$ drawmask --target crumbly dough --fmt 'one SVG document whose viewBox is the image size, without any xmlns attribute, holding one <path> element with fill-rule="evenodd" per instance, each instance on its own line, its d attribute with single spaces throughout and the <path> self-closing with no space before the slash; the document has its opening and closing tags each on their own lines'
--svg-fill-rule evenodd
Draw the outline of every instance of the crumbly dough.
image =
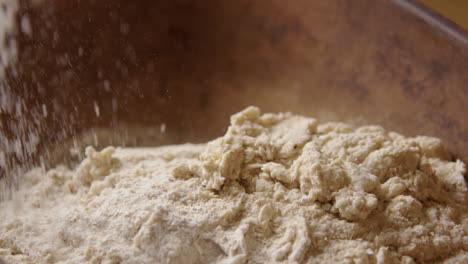
<svg viewBox="0 0 468 264">
<path fill-rule="evenodd" d="M 428 137 L 405 137 L 377 126 L 354 127 L 343 123 L 319 123 L 314 119 L 288 113 L 262 114 L 258 108 L 250 107 L 231 117 L 231 124 L 224 136 L 202 145 L 183 145 L 154 148 L 107 148 L 99 152 L 90 147 L 86 148 L 86 157 L 76 169 L 60 167 L 47 171 L 37 168 L 25 175 L 24 183 L 13 199 L 0 204 L 0 255 L 9 263 L 380 263 L 468 263 L 467 185 L 464 178 L 465 166 L 461 161 L 452 161 L 439 139 Z"/>
</svg>

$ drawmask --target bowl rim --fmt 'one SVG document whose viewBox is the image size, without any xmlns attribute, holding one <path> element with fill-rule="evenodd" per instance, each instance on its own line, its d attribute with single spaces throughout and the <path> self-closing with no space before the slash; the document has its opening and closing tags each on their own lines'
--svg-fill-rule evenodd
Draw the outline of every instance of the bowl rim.
<svg viewBox="0 0 468 264">
<path fill-rule="evenodd" d="M 439 33 L 441 33 L 447 37 L 454 43 L 467 49 L 468 51 L 468 31 L 462 27 L 433 9 L 416 0 L 388 0 L 391 2 L 428 24 L 432 27 Z"/>
</svg>

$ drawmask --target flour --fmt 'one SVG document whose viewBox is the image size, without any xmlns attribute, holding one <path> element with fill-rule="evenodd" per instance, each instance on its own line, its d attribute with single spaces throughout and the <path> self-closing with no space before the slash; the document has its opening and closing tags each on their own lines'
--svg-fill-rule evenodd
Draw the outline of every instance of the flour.
<svg viewBox="0 0 468 264">
<path fill-rule="evenodd" d="M 468 263 L 468 225 L 467 186 L 464 178 L 465 166 L 461 161 L 451 161 L 440 140 L 428 137 L 405 137 L 377 126 L 354 127 L 343 123 L 319 123 L 314 119 L 285 113 L 275 114 L 261 114 L 258 108 L 250 107 L 231 117 L 231 125 L 225 135 L 206 144 L 169 146 L 157 148 L 107 148 L 99 152 L 88 146 L 86 157 L 76 169 L 60 167 L 47 171 L 36 168 L 25 175 L 23 185 L 12 200 L 0 203 L 0 256 L 10 263 L 347 263 Z"/>
</svg>

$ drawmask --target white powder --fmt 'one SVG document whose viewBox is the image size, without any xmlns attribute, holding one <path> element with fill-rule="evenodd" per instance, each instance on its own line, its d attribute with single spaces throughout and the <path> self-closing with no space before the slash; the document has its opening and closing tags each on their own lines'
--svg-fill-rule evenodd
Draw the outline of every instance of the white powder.
<svg viewBox="0 0 468 264">
<path fill-rule="evenodd" d="M 342 123 L 318 124 L 316 120 L 286 113 L 261 115 L 258 108 L 250 107 L 231 117 L 231 124 L 225 136 L 203 145 L 184 145 L 155 148 L 107 148 L 98 153 L 91 147 L 86 152 L 87 156 L 76 169 L 61 167 L 45 172 L 38 168 L 25 175 L 22 187 L 13 200 L 0 204 L 0 256 L 10 263 L 293 263 L 468 263 L 467 185 L 464 178 L 465 166 L 461 161 L 450 161 L 439 139 L 427 137 L 407 138 L 376 126 L 353 127 Z"/>
<path fill-rule="evenodd" d="M 26 98 L 19 96 L 23 87 L 24 94 L 28 93 L 25 84 L 12 88 L 11 78 L 18 80 L 23 78 L 19 77 L 20 71 L 18 67 L 20 63 L 19 58 L 21 52 L 18 45 L 20 36 L 30 38 L 32 34 L 32 26 L 26 12 L 24 12 L 24 4 L 32 4 L 32 1 L 8 0 L 0 0 L 0 200 L 9 196 L 11 186 L 17 184 L 16 177 L 27 169 L 19 164 L 26 164 L 37 151 L 40 139 L 40 132 L 43 128 L 39 123 L 43 119 L 43 115 L 39 105 L 33 105 L 27 102 Z M 36 120 L 35 124 L 29 121 Z M 23 56 L 22 61 L 26 61 Z"/>
</svg>

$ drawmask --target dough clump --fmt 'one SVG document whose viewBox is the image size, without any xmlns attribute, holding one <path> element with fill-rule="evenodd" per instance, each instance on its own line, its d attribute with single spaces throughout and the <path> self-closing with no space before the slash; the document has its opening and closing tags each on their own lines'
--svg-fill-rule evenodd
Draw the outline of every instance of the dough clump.
<svg viewBox="0 0 468 264">
<path fill-rule="evenodd" d="M 464 178 L 465 164 L 458 160 L 453 162 L 439 139 L 428 137 L 405 137 L 377 126 L 356 127 L 342 123 L 319 123 L 314 119 L 288 113 L 262 114 L 257 107 L 249 107 L 231 117 L 231 123 L 225 135 L 206 144 L 188 144 L 155 148 L 107 148 L 99 152 L 90 147 L 86 148 L 86 158 L 74 169 L 61 166 L 48 171 L 36 168 L 25 175 L 23 184 L 13 199 L 0 203 L 0 257 L 8 263 L 380 263 L 468 263 L 468 220 L 467 185 Z"/>
</svg>

